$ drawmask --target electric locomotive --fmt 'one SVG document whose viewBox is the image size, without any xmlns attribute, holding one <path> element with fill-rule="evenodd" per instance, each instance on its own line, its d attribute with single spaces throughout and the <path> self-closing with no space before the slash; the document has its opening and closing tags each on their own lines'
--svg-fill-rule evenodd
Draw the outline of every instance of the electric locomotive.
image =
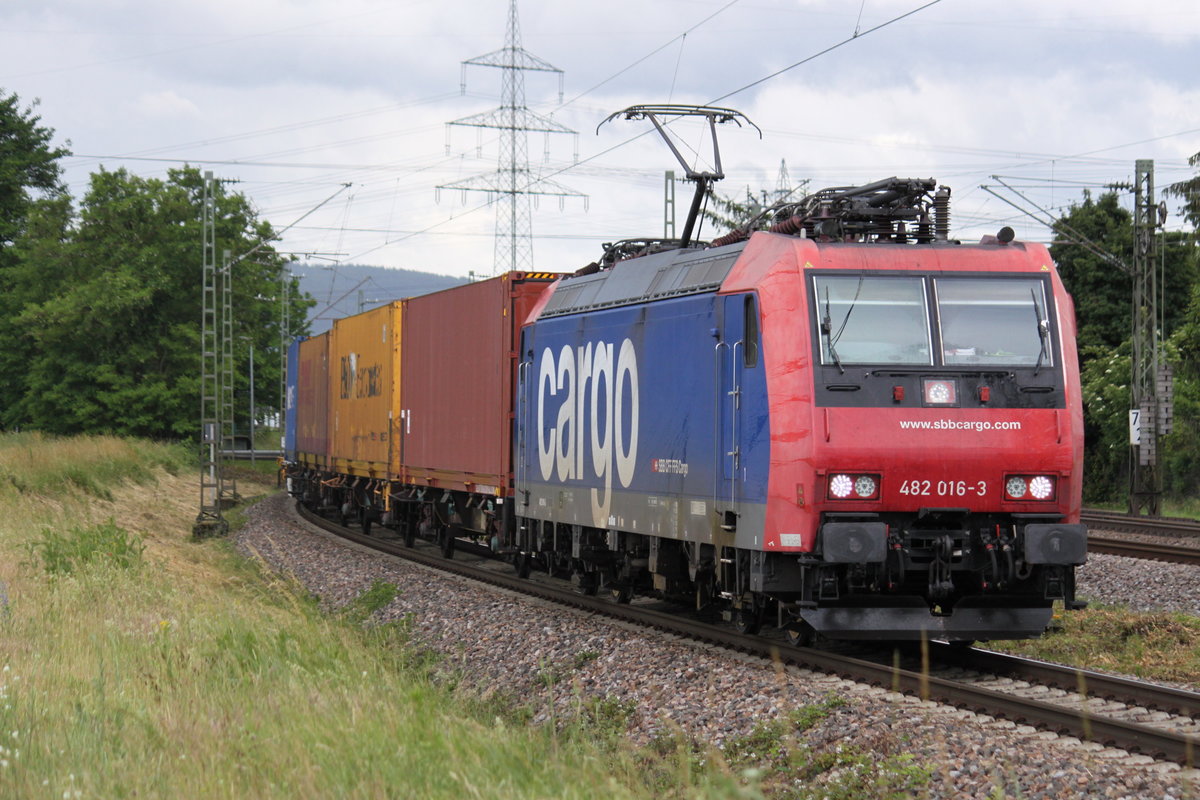
<svg viewBox="0 0 1200 800">
<path fill-rule="evenodd" d="M 931 180 L 891 179 L 863 187 L 827 190 L 770 211 L 774 223 L 761 232 L 739 231 L 709 244 L 656 251 L 647 241 L 615 248 L 600 269 L 562 280 L 546 291 L 522 334 L 515 443 L 516 547 L 525 561 L 572 574 L 583 591 L 606 589 L 621 601 L 638 592 L 693 599 L 699 608 L 716 603 L 747 632 L 772 619 L 795 637 L 980 640 L 1037 636 L 1047 628 L 1055 600 L 1074 608 L 1074 568 L 1086 558 L 1086 530 L 1079 522 L 1083 435 L 1072 304 L 1043 245 L 1012 241 L 1010 229 L 973 246 L 949 240 L 948 191 Z"/>
</svg>

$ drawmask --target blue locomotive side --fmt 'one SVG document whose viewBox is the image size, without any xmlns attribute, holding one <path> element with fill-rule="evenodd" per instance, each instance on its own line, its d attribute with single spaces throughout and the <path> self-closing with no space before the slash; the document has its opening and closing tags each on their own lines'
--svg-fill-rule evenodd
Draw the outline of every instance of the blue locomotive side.
<svg viewBox="0 0 1200 800">
<path fill-rule="evenodd" d="M 760 531 L 766 498 L 769 445 L 766 388 L 755 329 L 753 343 L 747 346 L 745 312 L 754 313 L 753 295 L 726 297 L 709 292 L 541 318 L 524 329 L 516 437 L 516 514 L 520 517 L 595 529 L 711 543 L 736 527 L 733 518 L 742 518 L 744 531 Z"/>
</svg>

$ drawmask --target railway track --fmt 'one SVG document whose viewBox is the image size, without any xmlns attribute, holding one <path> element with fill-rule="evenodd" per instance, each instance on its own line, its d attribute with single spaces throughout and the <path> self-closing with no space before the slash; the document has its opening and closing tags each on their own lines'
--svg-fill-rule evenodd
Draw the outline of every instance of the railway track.
<svg viewBox="0 0 1200 800">
<path fill-rule="evenodd" d="M 1118 555 L 1135 558 L 1185 564 L 1200 565 L 1200 522 L 1188 519 L 1172 518 L 1154 518 L 1107 512 L 1085 510 L 1081 515 L 1081 520 L 1089 527 L 1088 548 L 1090 552 Z M 1127 533 L 1175 539 L 1178 543 L 1142 541 L 1109 535 L 1111 533 Z"/>
<path fill-rule="evenodd" d="M 298 506 L 304 519 L 349 541 L 414 562 L 505 589 L 745 653 L 827 673 L 1049 731 L 1193 767 L 1200 761 L 1200 693 L 1188 691 L 972 648 L 961 648 L 930 641 L 928 648 L 905 648 L 896 658 L 862 657 L 823 649 L 792 646 L 780 640 L 740 634 L 730 628 L 676 614 L 647 603 L 618 604 L 605 597 L 582 595 L 564 583 L 537 574 L 532 578 L 518 578 L 507 563 L 460 548 L 456 558 L 442 558 L 439 548 L 424 542 L 407 548 L 399 540 L 370 536 L 339 526 Z"/>
<path fill-rule="evenodd" d="M 1181 518 L 1150 517 L 1086 509 L 1081 513 L 1080 520 L 1091 529 L 1116 532 L 1146 534 L 1159 536 L 1200 539 L 1200 521 Z"/>
<path fill-rule="evenodd" d="M 1118 555 L 1135 558 L 1200 566 L 1200 549 L 1195 546 L 1175 545 L 1134 541 L 1089 533 L 1088 540 L 1088 552 Z"/>
</svg>

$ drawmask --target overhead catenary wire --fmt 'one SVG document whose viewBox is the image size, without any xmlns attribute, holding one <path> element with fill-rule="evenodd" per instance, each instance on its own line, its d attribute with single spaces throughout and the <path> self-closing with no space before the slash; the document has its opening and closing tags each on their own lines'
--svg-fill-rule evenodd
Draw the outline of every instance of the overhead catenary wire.
<svg viewBox="0 0 1200 800">
<path fill-rule="evenodd" d="M 822 50 L 746 85 L 715 98 L 709 101 L 708 105 L 714 105 L 742 92 L 773 79 L 781 75 L 842 47 L 850 43 L 922 11 L 941 2 L 941 0 L 932 0 L 921 6 L 899 15 L 864 31 L 860 32 L 857 28 L 852 35 Z"/>
</svg>

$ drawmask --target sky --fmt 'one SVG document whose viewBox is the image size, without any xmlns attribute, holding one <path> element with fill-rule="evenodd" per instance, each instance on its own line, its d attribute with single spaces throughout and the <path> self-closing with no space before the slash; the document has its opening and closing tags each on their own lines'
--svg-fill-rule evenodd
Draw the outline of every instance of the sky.
<svg viewBox="0 0 1200 800">
<path fill-rule="evenodd" d="M 1132 182 L 1135 159 L 1154 159 L 1157 188 L 1198 174 L 1187 158 L 1200 151 L 1200 6 L 1193 0 L 1161 0 L 1150 7 L 1113 0 L 609 0 L 518 0 L 520 45 L 555 72 L 521 71 L 526 107 L 576 134 L 528 134 L 529 170 L 567 189 L 567 196 L 537 197 L 530 217 L 536 270 L 572 271 L 599 257 L 604 242 L 664 235 L 665 171 L 684 171 L 647 122 L 605 118 L 636 104 L 712 104 L 739 110 L 755 125 L 717 127 L 724 178 L 715 189 L 735 199 L 789 188 L 858 185 L 891 176 L 933 178 L 952 188 L 952 236 L 971 242 L 1008 224 L 1022 240 L 1049 241 L 1049 230 L 1024 212 L 1058 214 L 1111 184 Z M 461 64 L 505 45 L 509 0 L 0 0 L 0 91 L 16 93 L 74 154 L 62 161 L 68 188 L 78 200 L 100 168 L 157 178 L 186 163 L 211 172 L 251 199 L 261 216 L 283 232 L 275 247 L 313 265 L 370 264 L 459 276 L 493 274 L 496 207 L 490 194 L 440 188 L 500 168 L 497 131 L 447 124 L 501 106 L 503 69 Z M 687 119 L 671 128 L 691 169 L 712 171 L 711 147 L 702 127 Z M 676 188 L 676 227 L 681 229 L 692 187 Z M 1186 227 L 1173 202 L 1168 231 Z M 705 227 L 700 239 L 724 233 Z"/>
</svg>

